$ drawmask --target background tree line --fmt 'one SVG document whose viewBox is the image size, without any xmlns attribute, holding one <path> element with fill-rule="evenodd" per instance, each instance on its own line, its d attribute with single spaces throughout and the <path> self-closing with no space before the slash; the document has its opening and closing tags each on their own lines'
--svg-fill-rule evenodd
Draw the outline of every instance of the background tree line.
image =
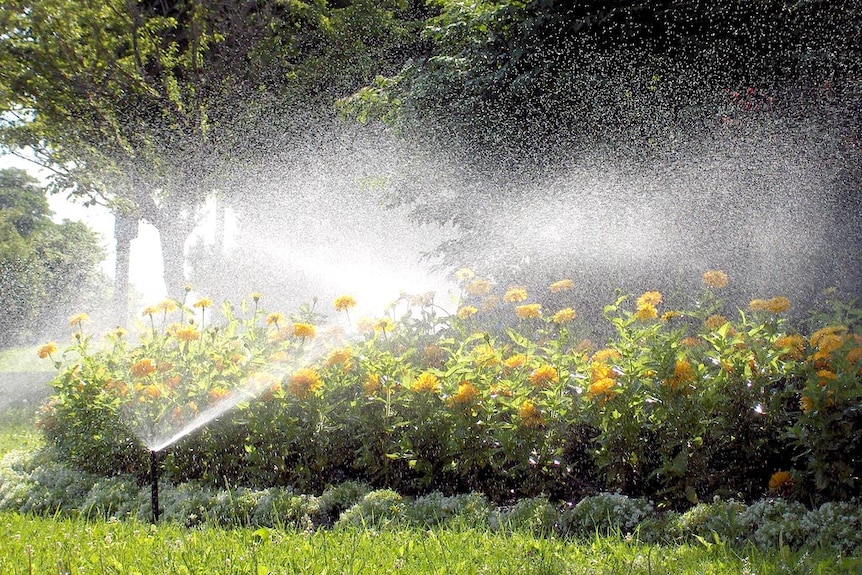
<svg viewBox="0 0 862 575">
<path fill-rule="evenodd" d="M 108 207 L 130 221 L 147 220 L 160 231 L 167 288 L 177 294 L 185 280 L 183 247 L 207 198 L 214 196 L 255 221 L 254 190 L 247 186 L 264 157 L 296 162 L 308 140 L 347 120 L 374 137 L 382 132 L 404 156 L 385 182 L 388 204 L 410 206 L 415 220 L 455 226 L 460 238 L 440 246 L 450 264 L 469 262 L 496 234 L 482 205 L 518 205 L 547 199 L 545 177 L 562 168 L 610 157 L 621 171 L 655 170 L 695 151 L 710 135 L 759 137 L 753 126 L 805 126 L 828 144 L 823 153 L 834 159 L 828 193 L 834 217 L 858 206 L 862 77 L 860 73 L 860 1 L 673 1 L 617 0 L 612 2 L 405 0 L 368 1 L 110 0 L 96 4 L 79 0 L 8 0 L 0 9 L 0 140 L 5 150 L 33 149 L 39 162 L 53 170 L 52 188 Z M 518 276 L 509 262 L 486 258 L 489 274 Z M 857 232 L 849 232 L 844 256 L 852 257 L 861 242 Z M 556 267 L 571 267 L 574 261 L 562 257 Z"/>
</svg>

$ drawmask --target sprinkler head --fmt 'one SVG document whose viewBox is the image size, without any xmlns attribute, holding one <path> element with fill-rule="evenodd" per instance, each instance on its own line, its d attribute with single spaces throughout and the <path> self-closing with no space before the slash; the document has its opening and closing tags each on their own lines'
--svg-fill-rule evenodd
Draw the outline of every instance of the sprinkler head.
<svg viewBox="0 0 862 575">
<path fill-rule="evenodd" d="M 158 451 L 150 450 L 150 465 L 151 487 L 152 524 L 158 523 L 159 517 L 159 507 L 158 484 Z"/>
</svg>

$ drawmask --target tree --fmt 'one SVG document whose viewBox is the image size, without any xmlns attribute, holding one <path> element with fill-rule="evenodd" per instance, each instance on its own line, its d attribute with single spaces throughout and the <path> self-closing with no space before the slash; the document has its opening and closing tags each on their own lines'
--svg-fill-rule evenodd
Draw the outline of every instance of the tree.
<svg viewBox="0 0 862 575">
<path fill-rule="evenodd" d="M 39 162 L 55 171 L 54 190 L 65 190 L 92 203 L 104 203 L 121 216 L 152 222 L 160 234 L 168 292 L 178 295 L 184 282 L 184 244 L 207 197 L 219 190 L 230 197 L 233 186 L 249 179 L 244 167 L 289 146 L 292 138 L 329 113 L 334 95 L 349 85 L 351 90 L 370 80 L 369 70 L 386 71 L 376 61 L 389 62 L 409 41 L 409 17 L 402 22 L 395 16 L 408 6 L 400 1 L 333 3 L 317 0 L 305 2 L 218 0 L 109 0 L 97 3 L 80 0 L 11 0 L 0 7 L 0 111 L 4 112 L 0 141 L 9 150 L 33 149 Z"/>
<path fill-rule="evenodd" d="M 0 347 L 22 342 L 52 330 L 57 319 L 78 311 L 85 295 L 96 301 L 103 293 L 103 283 L 97 267 L 104 255 L 96 235 L 84 225 L 78 222 L 53 223 L 45 195 L 46 190 L 24 171 L 15 169 L 0 170 L 0 311 Z"/>
<path fill-rule="evenodd" d="M 667 180 L 690 178 L 692 173 L 672 174 L 674 165 L 683 165 L 712 142 L 732 140 L 755 155 L 776 149 L 774 136 L 795 131 L 800 140 L 783 155 L 819 146 L 825 171 L 837 174 L 818 193 L 827 207 L 825 222 L 840 221 L 849 203 L 859 209 L 860 153 L 862 146 L 862 54 L 859 25 L 862 9 L 859 0 L 794 2 L 633 0 L 566 2 L 551 0 L 466 2 L 438 0 L 439 13 L 429 19 L 423 35 L 431 42 L 428 54 L 411 62 L 396 75 L 379 79 L 342 102 L 342 109 L 362 119 L 382 117 L 413 139 L 417 133 L 427 140 L 428 158 L 439 158 L 443 149 L 455 175 L 442 186 L 428 185 L 441 177 L 417 161 L 418 171 L 395 183 L 392 199 L 412 206 L 417 219 L 454 224 L 462 230 L 462 240 L 445 246 L 452 264 L 470 263 L 470 255 L 491 244 L 498 247 L 484 260 L 498 277 L 511 276 L 510 266 L 529 276 L 521 260 L 541 260 L 543 245 L 533 254 L 508 252 L 501 244 L 518 230 L 554 228 L 537 220 L 505 220 L 495 216 L 559 199 L 562 192 L 553 178 L 566 170 L 598 172 L 599 182 L 573 176 L 584 191 L 598 187 L 624 188 L 607 198 L 607 219 L 625 219 L 624 209 L 634 212 L 654 198 L 644 174 L 667 173 Z M 760 249 L 750 239 L 736 254 L 739 275 L 760 273 L 755 263 L 745 268 L 743 250 Z M 843 258 L 862 245 L 857 226 L 846 226 L 846 240 L 857 248 L 840 247 Z M 680 212 L 682 220 L 703 221 L 704 213 L 683 213 L 687 203 L 684 196 L 669 208 Z M 746 189 L 732 199 L 738 218 L 746 218 Z M 564 225 L 553 239 L 583 238 Z M 599 276 L 615 265 L 612 254 L 599 254 L 606 259 Z M 564 247 L 572 254 L 590 248 L 571 241 Z M 587 210 L 584 193 L 569 200 Z M 552 269 L 579 267 L 572 258 Z M 703 228 L 686 232 L 702 239 Z M 613 180 L 631 181 L 630 191 Z M 660 281 L 668 270 L 654 270 Z M 634 270 L 622 269 L 617 273 L 635 275 Z"/>
</svg>

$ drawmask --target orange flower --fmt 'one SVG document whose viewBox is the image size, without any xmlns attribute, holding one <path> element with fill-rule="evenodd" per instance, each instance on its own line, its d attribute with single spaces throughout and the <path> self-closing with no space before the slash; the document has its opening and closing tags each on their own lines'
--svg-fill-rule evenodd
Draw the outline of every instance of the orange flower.
<svg viewBox="0 0 862 575">
<path fill-rule="evenodd" d="M 519 416 L 523 425 L 528 428 L 541 427 L 545 425 L 546 421 L 539 409 L 537 409 L 533 403 L 529 401 L 525 401 L 519 409 Z"/>
<path fill-rule="evenodd" d="M 694 381 L 696 377 L 696 374 L 691 364 L 686 359 L 679 359 L 675 362 L 673 374 L 670 379 L 665 382 L 668 387 L 672 389 L 678 389 L 686 384 Z"/>
<path fill-rule="evenodd" d="M 191 325 L 187 325 L 176 330 L 175 334 L 177 338 L 181 341 L 186 341 L 186 342 L 198 340 L 200 337 L 200 333 L 195 327 Z"/>
<path fill-rule="evenodd" d="M 517 369 L 521 367 L 526 364 L 527 360 L 526 356 L 522 354 L 516 354 L 504 360 L 503 365 L 506 368 L 512 370 Z"/>
<path fill-rule="evenodd" d="M 281 313 L 277 312 L 273 312 L 266 315 L 265 321 L 267 325 L 275 325 L 277 328 L 280 323 L 285 323 L 285 316 Z"/>
<path fill-rule="evenodd" d="M 759 299 L 754 299 L 750 301 L 749 306 L 749 310 L 754 311 L 766 311 L 768 308 L 768 303 L 766 300 L 757 298 Z"/>
<path fill-rule="evenodd" d="M 799 401 L 799 406 L 803 413 L 808 414 L 814 409 L 814 403 L 812 398 L 806 395 L 802 395 Z"/>
<path fill-rule="evenodd" d="M 552 366 L 545 364 L 535 369 L 529 376 L 530 383 L 537 387 L 543 387 L 548 384 L 558 382 L 559 378 L 557 370 Z"/>
<path fill-rule="evenodd" d="M 475 315 L 478 311 L 477 307 L 471 306 L 462 306 L 457 313 L 457 317 L 462 320 L 467 319 Z"/>
<path fill-rule="evenodd" d="M 516 303 L 521 302 L 527 299 L 527 293 L 525 288 L 521 287 L 510 287 L 504 295 L 504 301 L 508 303 Z"/>
<path fill-rule="evenodd" d="M 603 349 L 596 351 L 591 358 L 593 362 L 606 362 L 609 360 L 618 360 L 621 358 L 621 354 L 617 350 L 610 348 L 603 348 Z"/>
<path fill-rule="evenodd" d="M 148 358 L 145 358 L 138 361 L 131 366 L 131 372 L 134 377 L 143 378 L 156 371 L 156 366 L 152 360 Z"/>
<path fill-rule="evenodd" d="M 619 375 L 612 366 L 606 363 L 593 361 L 594 362 L 590 365 L 591 381 L 595 382 L 601 379 L 609 378 L 614 379 Z"/>
<path fill-rule="evenodd" d="M 576 312 L 571 308 L 565 308 L 556 312 L 552 317 L 552 321 L 557 324 L 562 324 L 570 322 L 576 317 Z"/>
<path fill-rule="evenodd" d="M 156 309 L 164 313 L 170 313 L 178 309 L 178 305 L 176 301 L 172 299 L 165 299 L 156 305 Z"/>
<path fill-rule="evenodd" d="M 470 295 L 479 296 L 485 295 L 489 293 L 491 289 L 491 284 L 488 280 L 482 279 L 476 279 L 466 286 L 466 290 Z"/>
<path fill-rule="evenodd" d="M 658 316 L 656 306 L 647 303 L 642 305 L 638 305 L 636 312 L 636 317 L 642 321 L 646 321 L 652 319 L 656 319 Z"/>
<path fill-rule="evenodd" d="M 617 394 L 618 390 L 614 389 L 616 383 L 615 379 L 609 378 L 601 378 L 591 384 L 586 395 L 590 399 L 594 399 L 598 398 L 607 399 Z"/>
<path fill-rule="evenodd" d="M 289 381 L 288 388 L 289 393 L 299 399 L 305 399 L 309 394 L 317 392 L 322 386 L 322 382 L 319 375 L 315 370 L 308 368 L 301 368 L 292 374 Z"/>
<path fill-rule="evenodd" d="M 637 307 L 639 308 L 646 305 L 655 306 L 659 305 L 662 301 L 662 296 L 660 292 L 656 291 L 647 291 L 637 298 L 636 303 Z"/>
<path fill-rule="evenodd" d="M 353 296 L 347 295 L 343 295 L 338 297 L 334 301 L 334 307 L 336 311 L 346 311 L 356 306 L 357 302 Z"/>
<path fill-rule="evenodd" d="M 549 287 L 549 291 L 556 293 L 565 291 L 569 290 L 573 288 L 573 281 L 570 279 L 563 279 L 552 283 Z"/>
<path fill-rule="evenodd" d="M 792 475 L 786 471 L 778 471 L 771 476 L 768 483 L 769 490 L 773 492 L 777 492 L 791 488 L 793 484 Z"/>
<path fill-rule="evenodd" d="M 294 337 L 301 338 L 306 338 L 310 339 L 316 337 L 316 328 L 314 325 L 306 323 L 295 323 L 293 326 L 293 333 Z"/>
<path fill-rule="evenodd" d="M 541 304 L 527 304 L 525 305 L 517 306 L 515 310 L 518 317 L 522 319 L 539 318 L 541 315 Z"/>
<path fill-rule="evenodd" d="M 227 396 L 230 393 L 228 389 L 221 387 L 217 387 L 210 390 L 208 394 L 208 401 L 215 402 L 220 400 Z"/>
<path fill-rule="evenodd" d="M 703 283 L 708 286 L 714 288 L 722 288 L 726 286 L 728 282 L 728 277 L 725 272 L 718 270 L 709 270 L 703 274 Z"/>
<path fill-rule="evenodd" d="M 775 349 L 786 351 L 781 358 L 802 359 L 805 345 L 805 341 L 802 336 L 795 334 L 790 334 L 776 339 L 773 345 Z"/>
<path fill-rule="evenodd" d="M 85 313 L 79 313 L 74 315 L 69 318 L 69 325 L 72 327 L 80 327 L 83 322 L 89 321 L 89 316 Z"/>
<path fill-rule="evenodd" d="M 156 399 L 162 395 L 161 391 L 158 386 L 151 384 L 143 387 L 142 391 L 145 396 L 151 399 Z"/>
<path fill-rule="evenodd" d="M 203 309 L 209 308 L 213 305 L 213 301 L 208 298 L 201 298 L 193 304 L 193 307 Z"/>
<path fill-rule="evenodd" d="M 435 393 L 439 391 L 440 385 L 437 376 L 429 372 L 424 372 L 418 376 L 411 387 L 412 390 L 417 393 Z"/>
<path fill-rule="evenodd" d="M 325 367 L 340 366 L 345 371 L 349 371 L 351 363 L 350 361 L 353 356 L 353 352 L 349 347 L 336 350 L 332 350 L 328 355 L 324 363 Z"/>
<path fill-rule="evenodd" d="M 37 353 L 38 357 L 42 359 L 48 358 L 48 357 L 57 352 L 57 345 L 53 342 L 49 342 L 38 348 Z"/>
<path fill-rule="evenodd" d="M 364 392 L 368 395 L 374 395 L 381 387 L 381 380 L 380 375 L 376 373 L 373 373 L 368 375 L 363 385 Z"/>
<path fill-rule="evenodd" d="M 728 319 L 722 315 L 715 314 L 710 316 L 705 320 L 704 325 L 707 329 L 712 330 L 716 330 L 720 328 L 727 323 L 728 323 Z"/>
</svg>

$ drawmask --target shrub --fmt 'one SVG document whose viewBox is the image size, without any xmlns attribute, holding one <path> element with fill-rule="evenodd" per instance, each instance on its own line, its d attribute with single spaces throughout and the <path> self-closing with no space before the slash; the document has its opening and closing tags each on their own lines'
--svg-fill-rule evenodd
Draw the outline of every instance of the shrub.
<svg viewBox="0 0 862 575">
<path fill-rule="evenodd" d="M 631 534 L 647 518 L 654 514 L 654 505 L 649 501 L 642 498 L 631 498 L 619 493 L 602 493 L 597 495 L 584 498 L 564 511 L 561 523 L 564 531 L 580 536 L 592 536 L 598 533 L 603 535 L 612 534 Z"/>
<path fill-rule="evenodd" d="M 810 549 L 819 548 L 830 548 L 847 555 L 859 555 L 862 551 L 862 508 L 857 500 L 848 502 L 829 502 L 822 504 L 819 508 L 808 511 L 801 520 L 801 526 L 805 534 L 805 546 Z"/>
<path fill-rule="evenodd" d="M 336 523 L 336 527 L 352 526 L 373 527 L 381 528 L 400 524 L 404 521 L 407 504 L 402 496 L 392 490 L 384 489 L 369 492 L 358 502 L 344 512 Z"/>
<path fill-rule="evenodd" d="M 512 531 L 525 531 L 539 535 L 548 535 L 559 530 L 560 522 L 560 514 L 557 507 L 553 505 L 544 497 L 524 498 L 507 509 L 497 510 L 489 516 L 489 524 L 492 529 Z"/>
<path fill-rule="evenodd" d="M 464 524 L 473 527 L 486 525 L 492 507 L 483 495 L 475 493 L 450 496 L 445 496 L 439 492 L 435 492 L 415 499 L 406 510 L 405 514 L 408 521 L 421 527 L 436 527 L 459 521 Z"/>
</svg>

